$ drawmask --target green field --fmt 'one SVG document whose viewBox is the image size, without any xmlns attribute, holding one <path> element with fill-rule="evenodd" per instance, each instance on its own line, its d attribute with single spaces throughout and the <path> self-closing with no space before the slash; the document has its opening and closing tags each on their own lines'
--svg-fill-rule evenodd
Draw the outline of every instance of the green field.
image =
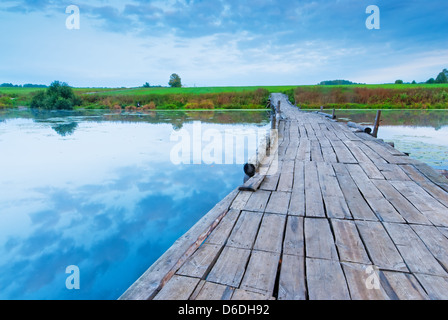
<svg viewBox="0 0 448 320">
<path fill-rule="evenodd" d="M 324 107 L 348 109 L 448 109 L 448 84 L 371 84 L 367 85 L 334 85 L 330 86 L 314 85 L 297 86 L 293 85 L 285 86 L 198 87 L 180 88 L 157 87 L 149 88 L 73 88 L 75 94 L 79 96 L 83 102 L 81 108 L 91 109 L 118 108 L 126 109 L 132 108 L 138 104 L 148 106 L 153 109 L 255 109 L 264 107 L 270 93 L 277 92 L 287 93 L 292 102 L 306 109 Z M 8 107 L 29 106 L 33 97 L 36 93 L 46 89 L 38 88 L 8 88 L 0 87 L 0 107 Z"/>
</svg>

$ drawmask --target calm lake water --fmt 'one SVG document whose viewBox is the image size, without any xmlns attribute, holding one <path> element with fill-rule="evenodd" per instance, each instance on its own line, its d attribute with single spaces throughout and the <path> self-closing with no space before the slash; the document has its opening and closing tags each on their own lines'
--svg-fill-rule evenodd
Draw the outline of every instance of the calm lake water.
<svg viewBox="0 0 448 320">
<path fill-rule="evenodd" d="M 202 112 L 156 112 L 140 115 L 124 115 L 98 111 L 33 113 L 28 110 L 0 111 L 0 299 L 116 299 L 181 236 L 218 202 L 243 182 L 244 176 L 241 155 L 246 159 L 255 152 L 257 143 L 249 135 L 270 127 L 268 114 L 264 111 Z M 203 163 L 198 165 L 188 163 L 174 164 L 172 151 L 181 140 L 171 138 L 182 133 L 191 139 L 190 157 L 193 163 L 197 140 L 203 140 L 204 150 L 212 137 L 247 134 L 247 144 L 236 144 L 234 162 L 226 161 L 221 165 Z M 66 280 L 72 274 L 66 273 L 66 267 L 76 265 L 80 272 L 80 290 L 67 290 Z M 230 141 L 223 139 L 223 144 L 228 145 Z M 196 137 L 199 129 L 202 137 Z"/>
<path fill-rule="evenodd" d="M 410 153 L 410 157 L 426 163 L 436 169 L 443 169 L 448 170 L 448 110 L 382 110 L 382 119 L 378 134 L 378 138 L 396 143 L 394 147 L 403 152 Z M 376 110 L 337 110 L 336 114 L 339 121 L 351 121 L 373 126 L 376 115 Z"/>
</svg>

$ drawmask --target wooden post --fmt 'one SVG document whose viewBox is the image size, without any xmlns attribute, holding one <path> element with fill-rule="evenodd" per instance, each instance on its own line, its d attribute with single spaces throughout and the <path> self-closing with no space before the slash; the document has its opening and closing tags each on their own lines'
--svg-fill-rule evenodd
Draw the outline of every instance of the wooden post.
<svg viewBox="0 0 448 320">
<path fill-rule="evenodd" d="M 336 119 L 335 108 L 333 108 L 332 115 L 332 119 Z"/>
<path fill-rule="evenodd" d="M 281 111 L 281 101 L 278 101 L 278 109 L 277 111 L 280 115 Z"/>
<path fill-rule="evenodd" d="M 323 112 L 324 107 L 322 105 L 320 108 L 321 112 Z"/>
<path fill-rule="evenodd" d="M 378 135 L 378 131 L 380 124 L 381 114 L 381 110 L 378 110 L 377 113 L 374 125 L 374 130 L 373 128 L 372 137 L 373 135 L 376 139 Z"/>
</svg>

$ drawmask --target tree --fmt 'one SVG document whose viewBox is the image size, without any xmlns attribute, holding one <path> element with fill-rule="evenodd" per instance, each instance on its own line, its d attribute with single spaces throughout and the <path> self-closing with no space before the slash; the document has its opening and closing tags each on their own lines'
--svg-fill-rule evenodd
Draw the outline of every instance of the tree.
<svg viewBox="0 0 448 320">
<path fill-rule="evenodd" d="M 54 81 L 46 91 L 41 91 L 34 96 L 31 103 L 31 108 L 50 109 L 64 110 L 68 110 L 73 109 L 74 106 L 81 105 L 82 101 L 77 97 L 75 95 L 71 87 L 66 83 L 58 81 Z"/>
<path fill-rule="evenodd" d="M 435 82 L 434 78 L 431 78 L 425 82 L 428 84 L 434 84 Z"/>
<path fill-rule="evenodd" d="M 170 76 L 169 85 L 174 88 L 178 88 L 182 87 L 181 79 L 178 74 L 175 74 L 175 73 Z"/>
<path fill-rule="evenodd" d="M 403 80 L 397 80 L 396 79 L 395 84 L 403 84 Z"/>
<path fill-rule="evenodd" d="M 147 81 L 143 86 L 143 88 L 150 88 L 150 85 Z"/>
<path fill-rule="evenodd" d="M 446 74 L 447 73 L 443 72 L 447 70 L 445 68 L 444 71 L 440 72 L 436 79 L 435 78 L 435 83 L 448 83 L 448 79 Z"/>
</svg>

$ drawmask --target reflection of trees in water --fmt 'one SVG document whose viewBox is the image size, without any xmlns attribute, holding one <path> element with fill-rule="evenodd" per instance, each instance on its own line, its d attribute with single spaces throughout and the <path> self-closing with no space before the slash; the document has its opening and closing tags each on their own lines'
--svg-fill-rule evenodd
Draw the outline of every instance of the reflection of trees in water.
<svg viewBox="0 0 448 320">
<path fill-rule="evenodd" d="M 397 126 L 397 125 L 406 126 L 432 127 L 438 130 L 448 125 L 448 110 L 382 110 L 381 125 Z M 341 122 L 345 118 L 350 119 L 349 121 L 360 123 L 373 124 L 376 114 L 376 110 L 337 110 L 336 113 Z"/>
<path fill-rule="evenodd" d="M 52 126 L 52 130 L 53 128 L 60 136 L 64 137 L 73 134 L 78 126 L 79 125 L 75 122 L 72 122 L 72 123 L 56 125 L 57 126 Z"/>
</svg>

